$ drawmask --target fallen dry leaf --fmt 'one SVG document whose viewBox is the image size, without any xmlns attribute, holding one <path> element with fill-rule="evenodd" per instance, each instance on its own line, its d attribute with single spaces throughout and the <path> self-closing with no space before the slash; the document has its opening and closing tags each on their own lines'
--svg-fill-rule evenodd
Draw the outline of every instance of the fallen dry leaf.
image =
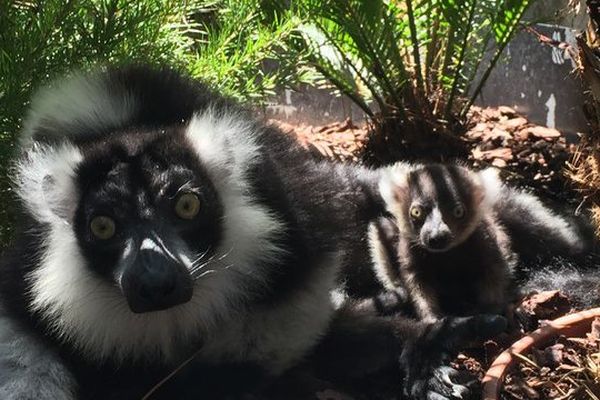
<svg viewBox="0 0 600 400">
<path fill-rule="evenodd" d="M 538 138 L 545 139 L 557 138 L 561 136 L 561 134 L 558 130 L 551 128 L 540 126 L 533 126 L 535 127 L 531 127 L 527 128 L 527 131 L 532 135 Z"/>
</svg>

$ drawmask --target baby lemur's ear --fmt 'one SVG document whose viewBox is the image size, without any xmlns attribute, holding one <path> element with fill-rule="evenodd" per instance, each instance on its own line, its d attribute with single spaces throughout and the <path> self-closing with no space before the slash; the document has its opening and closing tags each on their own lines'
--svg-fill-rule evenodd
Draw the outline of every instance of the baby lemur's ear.
<svg viewBox="0 0 600 400">
<path fill-rule="evenodd" d="M 408 181 L 407 179 L 411 166 L 405 163 L 399 162 L 382 170 L 382 174 L 379 183 L 379 192 L 387 205 L 398 204 L 408 190 Z"/>
<path fill-rule="evenodd" d="M 504 185 L 500 177 L 498 168 L 487 168 L 478 172 L 477 173 L 477 194 L 480 199 L 478 200 L 486 205 L 491 205 L 497 202 L 502 194 Z"/>
</svg>

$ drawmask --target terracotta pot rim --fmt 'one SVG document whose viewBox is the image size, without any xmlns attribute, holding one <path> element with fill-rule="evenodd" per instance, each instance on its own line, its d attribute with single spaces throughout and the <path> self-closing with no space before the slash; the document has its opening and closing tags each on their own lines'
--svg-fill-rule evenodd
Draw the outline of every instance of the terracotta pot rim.
<svg viewBox="0 0 600 400">
<path fill-rule="evenodd" d="M 561 317 L 552 321 L 544 322 L 541 327 L 520 339 L 499 355 L 494 361 L 486 373 L 482 381 L 483 386 L 482 391 L 482 396 L 483 400 L 498 400 L 504 377 L 510 365 L 514 362 L 515 358 L 513 354 L 517 353 L 521 354 L 525 352 L 535 344 L 548 340 L 556 336 L 562 332 L 588 321 L 591 322 L 596 317 L 600 317 L 600 308 L 593 308 Z"/>
</svg>

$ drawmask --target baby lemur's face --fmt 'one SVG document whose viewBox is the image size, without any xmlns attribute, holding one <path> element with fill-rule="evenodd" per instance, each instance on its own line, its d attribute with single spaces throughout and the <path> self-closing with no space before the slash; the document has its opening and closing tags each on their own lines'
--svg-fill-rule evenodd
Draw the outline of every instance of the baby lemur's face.
<svg viewBox="0 0 600 400">
<path fill-rule="evenodd" d="M 459 244 L 469 237 L 480 221 L 480 207 L 483 197 L 483 190 L 478 174 L 460 166 L 452 165 L 430 164 L 428 165 L 406 166 L 401 165 L 394 167 L 389 175 L 382 180 L 381 189 L 389 210 L 397 220 L 401 235 L 408 238 L 417 245 L 431 252 L 443 252 Z"/>
</svg>

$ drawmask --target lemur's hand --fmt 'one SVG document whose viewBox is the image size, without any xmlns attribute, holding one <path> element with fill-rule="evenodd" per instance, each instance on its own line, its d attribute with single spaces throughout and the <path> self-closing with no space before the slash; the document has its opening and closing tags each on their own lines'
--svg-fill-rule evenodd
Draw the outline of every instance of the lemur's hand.
<svg viewBox="0 0 600 400">
<path fill-rule="evenodd" d="M 467 344 L 492 338 L 506 329 L 507 321 L 504 317 L 493 315 L 479 315 L 479 316 L 455 318 L 446 318 L 432 323 L 423 335 L 412 342 L 406 343 L 400 359 L 400 365 L 405 375 L 404 394 L 409 399 L 437 400 L 450 399 L 469 399 L 477 382 L 474 377 L 463 371 L 458 371 L 448 366 L 452 354 Z"/>
</svg>

